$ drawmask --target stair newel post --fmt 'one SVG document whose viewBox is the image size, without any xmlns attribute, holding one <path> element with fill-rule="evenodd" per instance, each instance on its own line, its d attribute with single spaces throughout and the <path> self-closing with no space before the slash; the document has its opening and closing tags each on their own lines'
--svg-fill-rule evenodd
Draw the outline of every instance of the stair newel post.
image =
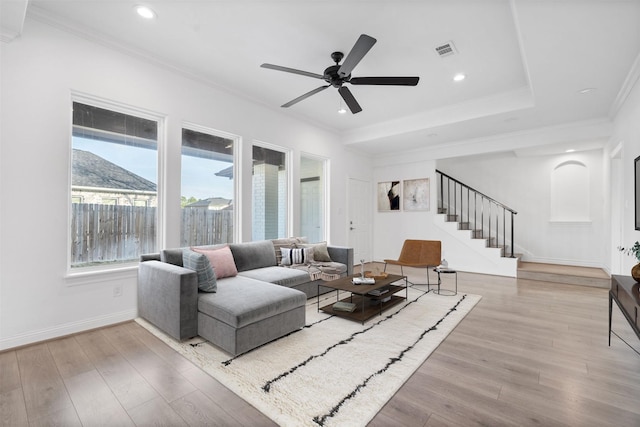
<svg viewBox="0 0 640 427">
<path fill-rule="evenodd" d="M 481 221 L 480 234 L 483 239 L 484 236 L 484 196 L 481 196 Z"/>
<path fill-rule="evenodd" d="M 515 214 L 512 210 L 511 213 L 511 258 L 514 258 L 514 248 L 515 244 L 514 239 L 514 216 Z"/>
<path fill-rule="evenodd" d="M 470 228 L 470 223 L 471 223 L 470 216 L 470 190 L 467 186 L 467 222 L 469 225 L 466 227 Z"/>
<path fill-rule="evenodd" d="M 502 256 L 506 256 L 506 210 L 503 206 L 502 208 L 503 212 L 503 219 L 502 217 L 503 223 L 503 249 Z"/>
<path fill-rule="evenodd" d="M 491 244 L 491 221 L 493 218 L 493 202 L 492 204 L 490 199 L 489 201 L 489 216 L 488 220 L 489 224 L 489 238 L 487 241 L 487 246 L 490 246 Z"/>
<path fill-rule="evenodd" d="M 455 215 L 457 215 L 457 182 L 454 182 L 454 185 L 453 190 L 454 188 L 453 197 L 454 198 L 453 213 Z"/>
<path fill-rule="evenodd" d="M 475 235 L 477 228 L 477 192 L 474 191 L 474 212 L 473 231 L 473 236 L 475 239 Z"/>
<path fill-rule="evenodd" d="M 499 248 L 499 231 L 500 233 L 499 222 L 500 217 L 499 213 L 500 209 L 500 205 L 496 204 L 495 223 L 495 232 L 496 234 L 495 247 Z"/>
<path fill-rule="evenodd" d="M 440 189 L 438 201 L 439 205 L 439 211 L 441 214 L 444 210 L 443 193 L 444 195 L 443 189 L 444 191 L 444 183 L 443 185 L 444 178 L 442 174 L 437 172 L 439 174 L 440 178 Z"/>
<path fill-rule="evenodd" d="M 449 178 L 447 178 L 447 193 L 446 214 L 449 215 L 450 215 L 451 205 L 450 197 L 451 193 L 451 179 Z"/>
</svg>

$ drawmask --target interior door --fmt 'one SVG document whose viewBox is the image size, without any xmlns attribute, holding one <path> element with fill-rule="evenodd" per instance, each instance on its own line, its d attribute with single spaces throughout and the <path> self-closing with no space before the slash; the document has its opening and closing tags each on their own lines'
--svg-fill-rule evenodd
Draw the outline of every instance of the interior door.
<svg viewBox="0 0 640 427">
<path fill-rule="evenodd" d="M 371 222 L 372 214 L 371 183 L 368 181 L 350 178 L 348 186 L 348 234 L 349 246 L 354 249 L 354 264 L 358 265 L 361 260 L 372 261 L 372 253 Z"/>
</svg>

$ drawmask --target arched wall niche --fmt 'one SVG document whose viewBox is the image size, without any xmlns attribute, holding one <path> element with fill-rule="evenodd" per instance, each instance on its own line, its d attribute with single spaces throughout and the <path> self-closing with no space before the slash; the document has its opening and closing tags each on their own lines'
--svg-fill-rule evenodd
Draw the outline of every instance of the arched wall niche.
<svg viewBox="0 0 640 427">
<path fill-rule="evenodd" d="M 558 164 L 553 170 L 551 174 L 551 210 L 550 215 L 551 221 L 562 222 L 583 222 L 590 221 L 590 184 L 588 167 L 584 163 L 574 160 L 570 160 Z"/>
</svg>

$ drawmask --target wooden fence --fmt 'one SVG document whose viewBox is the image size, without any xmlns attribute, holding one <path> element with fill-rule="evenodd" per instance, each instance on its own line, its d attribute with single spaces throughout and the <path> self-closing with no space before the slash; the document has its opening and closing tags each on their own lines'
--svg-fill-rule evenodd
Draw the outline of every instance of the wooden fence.
<svg viewBox="0 0 640 427">
<path fill-rule="evenodd" d="M 233 242 L 233 210 L 212 210 L 188 208 L 182 210 L 181 247 L 196 245 L 206 245 Z"/>
<path fill-rule="evenodd" d="M 139 260 L 140 254 L 158 252 L 157 241 L 157 208 L 153 207 L 125 206 L 73 203 L 72 208 L 71 237 L 71 267 L 82 267 L 110 263 L 116 263 Z M 181 246 L 224 243 L 233 241 L 233 211 L 213 211 L 202 209 L 182 209 L 182 231 Z"/>
</svg>

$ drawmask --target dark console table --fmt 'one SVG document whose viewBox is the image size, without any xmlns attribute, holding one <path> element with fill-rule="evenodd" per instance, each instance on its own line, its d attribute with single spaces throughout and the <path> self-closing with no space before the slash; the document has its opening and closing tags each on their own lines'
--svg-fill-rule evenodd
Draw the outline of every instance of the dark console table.
<svg viewBox="0 0 640 427">
<path fill-rule="evenodd" d="M 611 342 L 612 304 L 614 300 L 626 319 L 640 340 L 640 319 L 638 315 L 640 308 L 640 284 L 636 280 L 629 276 L 612 275 L 611 280 L 611 286 L 609 294 L 609 346 Z"/>
</svg>

